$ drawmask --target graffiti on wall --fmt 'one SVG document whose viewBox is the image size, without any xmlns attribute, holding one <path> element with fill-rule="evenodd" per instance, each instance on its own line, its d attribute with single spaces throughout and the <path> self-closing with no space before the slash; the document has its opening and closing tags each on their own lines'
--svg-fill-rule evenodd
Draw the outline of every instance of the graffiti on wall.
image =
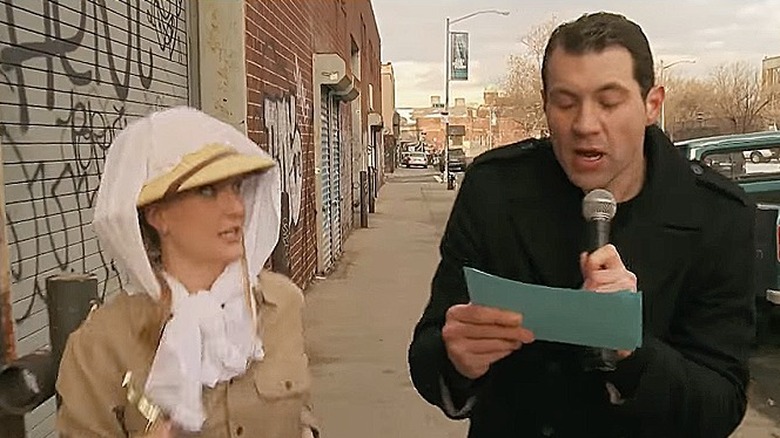
<svg viewBox="0 0 780 438">
<path fill-rule="evenodd" d="M 272 257 L 276 269 L 290 275 L 290 235 L 301 220 L 303 192 L 303 159 L 302 128 L 311 123 L 310 108 L 310 99 L 307 99 L 305 87 L 297 56 L 293 64 L 294 90 L 281 96 L 265 96 L 262 108 L 262 116 L 267 142 L 268 151 L 277 161 L 280 169 L 282 190 L 282 219 L 279 242 Z"/>
<path fill-rule="evenodd" d="M 115 11 L 103 0 L 60 3 L 54 0 L 43 0 L 37 15 L 19 9 L 7 1 L 0 13 L 0 35 L 5 43 L 0 53 L 0 135 L 3 145 L 6 199 L 6 218 L 15 300 L 23 302 L 25 309 L 15 320 L 21 324 L 45 304 L 45 278 L 55 272 L 91 272 L 97 276 L 105 296 L 108 279 L 114 277 L 112 262 L 104 258 L 90 226 L 93 206 L 106 152 L 116 135 L 132 119 L 162 107 L 187 103 L 186 64 L 183 31 L 183 0 L 137 0 L 120 3 Z M 177 53 L 182 62 L 170 62 Z"/>
<path fill-rule="evenodd" d="M 180 30 L 184 20 L 183 13 L 184 6 L 182 0 L 176 1 L 150 0 L 151 4 L 146 11 L 147 22 L 154 30 L 156 39 L 159 49 L 163 52 L 168 54 L 168 58 L 172 60 L 177 48 L 179 49 L 178 53 L 179 61 L 184 61 L 184 43 Z"/>
<path fill-rule="evenodd" d="M 280 99 L 266 98 L 264 102 L 264 120 L 270 154 L 277 160 L 279 165 L 283 192 L 287 194 L 289 201 L 290 225 L 294 227 L 298 222 L 300 217 L 302 190 L 302 144 L 300 127 L 297 122 L 296 96 L 291 95 Z"/>
</svg>

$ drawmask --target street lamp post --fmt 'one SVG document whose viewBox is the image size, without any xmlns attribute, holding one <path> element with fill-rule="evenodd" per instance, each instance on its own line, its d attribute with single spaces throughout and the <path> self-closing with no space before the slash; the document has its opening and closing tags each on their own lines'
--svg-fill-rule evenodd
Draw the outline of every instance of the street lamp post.
<svg viewBox="0 0 780 438">
<path fill-rule="evenodd" d="M 665 87 L 665 70 L 674 66 L 681 63 L 690 63 L 692 64 L 696 62 L 695 60 L 685 59 L 676 61 L 671 63 L 667 65 L 664 65 L 663 60 L 659 60 L 660 66 L 660 75 L 661 85 Z M 661 105 L 661 111 L 660 118 L 661 130 L 666 133 L 665 124 L 665 97 Z"/>
<path fill-rule="evenodd" d="M 442 113 L 445 122 L 444 133 L 444 181 L 446 182 L 448 190 L 453 190 L 454 186 L 450 178 L 449 163 L 449 100 L 451 67 L 450 50 L 450 26 L 454 24 L 482 14 L 497 14 L 505 16 L 509 15 L 509 11 L 503 11 L 495 9 L 487 9 L 476 11 L 452 20 L 448 16 L 446 20 L 445 47 L 445 96 L 444 109 Z"/>
</svg>

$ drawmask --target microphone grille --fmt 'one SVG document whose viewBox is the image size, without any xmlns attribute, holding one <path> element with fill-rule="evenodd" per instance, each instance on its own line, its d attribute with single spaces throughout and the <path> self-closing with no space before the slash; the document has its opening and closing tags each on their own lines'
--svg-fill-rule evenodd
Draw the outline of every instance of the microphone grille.
<svg viewBox="0 0 780 438">
<path fill-rule="evenodd" d="M 583 216 L 587 221 L 598 220 L 611 221 L 616 214 L 617 204 L 615 199 L 610 191 L 603 189 L 594 189 L 586 194 L 583 200 L 582 207 Z"/>
</svg>

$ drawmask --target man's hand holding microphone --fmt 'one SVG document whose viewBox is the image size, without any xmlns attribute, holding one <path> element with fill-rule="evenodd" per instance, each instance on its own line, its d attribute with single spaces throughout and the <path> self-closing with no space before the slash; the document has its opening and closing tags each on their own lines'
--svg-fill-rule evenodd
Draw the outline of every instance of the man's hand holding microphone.
<svg viewBox="0 0 780 438">
<path fill-rule="evenodd" d="M 515 312 L 468 303 L 455 305 L 449 308 L 446 314 L 442 335 L 448 356 L 457 371 L 464 376 L 473 380 L 483 376 L 489 369 L 492 364 L 506 357 L 526 344 L 533 342 L 535 338 L 533 332 L 522 325 L 523 315 Z M 624 290 L 637 291 L 637 276 L 626 268 L 615 246 L 608 244 L 610 220 L 615 216 L 616 206 L 614 198 L 609 191 L 598 189 L 588 193 L 583 201 L 583 213 L 588 224 L 589 252 L 583 252 L 580 256 L 579 265 L 584 280 L 583 289 L 599 293 L 610 293 Z M 621 350 L 616 352 L 616 360 L 621 360 L 631 355 L 633 350 Z"/>
</svg>

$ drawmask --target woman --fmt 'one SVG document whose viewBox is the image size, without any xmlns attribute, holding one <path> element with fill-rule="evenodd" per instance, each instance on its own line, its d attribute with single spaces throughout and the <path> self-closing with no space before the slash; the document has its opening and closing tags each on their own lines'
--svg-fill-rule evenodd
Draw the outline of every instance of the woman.
<svg viewBox="0 0 780 438">
<path fill-rule="evenodd" d="M 304 348 L 301 314 L 302 292 L 284 276 L 261 270 L 277 241 L 280 218 L 280 177 L 272 158 L 237 130 L 192 108 L 174 108 L 146 116 L 124 129 L 110 147 L 96 202 L 94 224 L 102 249 L 115 261 L 123 289 L 109 303 L 95 311 L 70 337 L 62 359 L 57 385 L 61 400 L 56 427 L 63 437 L 166 437 L 170 436 L 295 438 L 317 436 L 308 404 L 310 378 Z"/>
</svg>

